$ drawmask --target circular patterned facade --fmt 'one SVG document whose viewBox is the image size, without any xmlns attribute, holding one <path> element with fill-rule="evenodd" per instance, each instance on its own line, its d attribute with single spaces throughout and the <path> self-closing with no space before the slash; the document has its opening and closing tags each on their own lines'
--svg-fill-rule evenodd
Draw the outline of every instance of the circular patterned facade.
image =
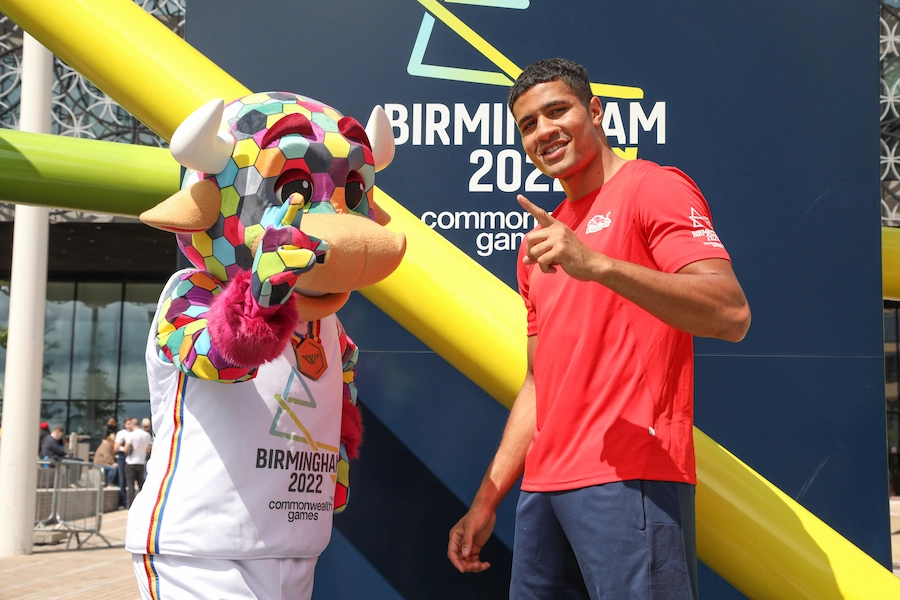
<svg viewBox="0 0 900 600">
<path fill-rule="evenodd" d="M 58 58 L 55 58 L 52 104 L 52 133 L 71 137 L 165 147 L 165 142 L 96 87 Z M 14 129 L 18 126 L 21 80 L 21 68 L 23 37 L 23 31 L 5 16 L 0 14 L 0 127 Z M 152 14 L 173 31 L 183 37 L 185 18 L 185 0 L 135 0 L 137 4 Z M 88 221 L 92 222 L 137 221 L 132 219 L 61 210 L 51 210 L 50 222 Z M 13 221 L 14 206 L 0 203 L 0 220 Z"/>
<path fill-rule="evenodd" d="M 880 113 L 881 125 L 880 148 L 881 201 L 882 225 L 896 227 L 900 226 L 900 9 L 897 1 L 883 1 L 881 7 L 879 45 L 881 66 L 880 79 Z"/>
</svg>

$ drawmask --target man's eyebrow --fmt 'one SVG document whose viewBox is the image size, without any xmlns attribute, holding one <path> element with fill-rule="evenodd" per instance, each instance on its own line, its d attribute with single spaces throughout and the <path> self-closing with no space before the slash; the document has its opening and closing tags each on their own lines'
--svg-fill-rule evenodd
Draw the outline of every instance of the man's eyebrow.
<svg viewBox="0 0 900 600">
<path fill-rule="evenodd" d="M 539 107 L 539 112 L 542 112 L 548 109 L 561 104 L 566 104 L 566 101 L 563 99 L 554 99 L 547 102 Z M 518 120 L 517 124 L 521 127 L 521 124 L 532 118 L 534 118 L 534 114 L 530 113 L 524 115 Z"/>
</svg>

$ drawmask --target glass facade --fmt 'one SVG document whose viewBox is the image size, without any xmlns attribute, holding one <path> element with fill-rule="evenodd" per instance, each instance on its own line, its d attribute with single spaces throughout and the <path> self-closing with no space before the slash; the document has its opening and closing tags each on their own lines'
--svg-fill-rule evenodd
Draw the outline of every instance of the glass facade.
<svg viewBox="0 0 900 600">
<path fill-rule="evenodd" d="M 882 0 L 880 20 L 880 55 L 881 157 L 881 213 L 882 227 L 900 227 L 900 34 L 900 0 Z M 884 350 L 887 439 L 890 491 L 891 495 L 900 495 L 900 402 L 898 398 L 898 380 L 900 376 L 900 360 L 898 310 L 900 302 L 884 301 Z"/>
<path fill-rule="evenodd" d="M 101 429 L 110 417 L 116 417 L 120 425 L 125 417 L 144 417 L 150 415 L 149 395 L 144 356 L 147 339 L 159 294 L 164 283 L 112 282 L 48 282 L 47 292 L 41 415 L 41 420 L 49 422 L 51 429 L 59 424 L 66 431 L 90 436 L 90 450 L 99 445 Z M 5 376 L 6 337 L 9 303 L 9 284 L 3 281 L 0 289 L 0 387 Z"/>
<path fill-rule="evenodd" d="M 885 388 L 887 432 L 887 442 L 890 490 L 892 495 L 900 495 L 900 317 L 900 302 L 886 301 L 884 305 L 884 338 Z"/>
</svg>

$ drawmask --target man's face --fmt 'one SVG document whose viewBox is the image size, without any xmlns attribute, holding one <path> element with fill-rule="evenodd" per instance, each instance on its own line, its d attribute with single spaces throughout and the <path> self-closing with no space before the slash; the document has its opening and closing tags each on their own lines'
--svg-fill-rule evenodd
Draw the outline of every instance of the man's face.
<svg viewBox="0 0 900 600">
<path fill-rule="evenodd" d="M 556 80 L 535 85 L 519 97 L 513 106 L 513 114 L 522 136 L 523 148 L 539 170 L 548 176 L 564 180 L 576 174 L 597 157 L 601 146 L 598 129 L 602 124 L 602 109 L 599 99 L 593 98 L 587 108 L 563 81 Z"/>
</svg>

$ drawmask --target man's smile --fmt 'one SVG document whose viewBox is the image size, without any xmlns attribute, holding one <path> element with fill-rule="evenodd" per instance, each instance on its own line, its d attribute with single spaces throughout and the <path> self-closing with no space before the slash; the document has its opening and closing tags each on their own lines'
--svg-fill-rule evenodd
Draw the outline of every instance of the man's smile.
<svg viewBox="0 0 900 600">
<path fill-rule="evenodd" d="M 542 149 L 539 154 L 542 156 L 547 156 L 566 146 L 569 143 L 565 141 L 560 141 L 553 144 Z"/>
</svg>

